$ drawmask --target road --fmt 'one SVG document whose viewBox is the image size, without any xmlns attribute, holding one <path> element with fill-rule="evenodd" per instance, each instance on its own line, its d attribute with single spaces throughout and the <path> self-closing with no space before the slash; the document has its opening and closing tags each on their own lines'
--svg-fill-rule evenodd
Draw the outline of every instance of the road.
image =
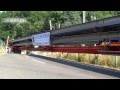
<svg viewBox="0 0 120 90">
<path fill-rule="evenodd" d="M 0 55 L 0 79 L 117 79 L 117 77 L 110 76 L 94 72 L 78 68 L 67 65 L 62 64 L 55 62 L 43 59 L 30 56 L 25 55 L 13 54 L 6 54 L 4 55 Z"/>
</svg>

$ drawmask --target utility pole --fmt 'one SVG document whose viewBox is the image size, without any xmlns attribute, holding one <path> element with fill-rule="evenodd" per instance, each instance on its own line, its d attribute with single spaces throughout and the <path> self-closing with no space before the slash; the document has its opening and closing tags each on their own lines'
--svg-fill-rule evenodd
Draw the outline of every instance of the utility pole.
<svg viewBox="0 0 120 90">
<path fill-rule="evenodd" d="M 9 41 L 9 35 L 8 35 L 6 43 L 6 53 L 8 53 Z"/>
<path fill-rule="evenodd" d="M 94 11 L 94 20 L 96 20 L 97 19 Z"/>
<path fill-rule="evenodd" d="M 91 17 L 92 21 L 96 20 L 96 18 L 95 11 L 93 12 Z"/>
<path fill-rule="evenodd" d="M 58 25 L 58 28 L 62 27 L 61 26 L 60 22 Z"/>
<path fill-rule="evenodd" d="M 50 30 L 52 30 L 52 25 L 51 20 L 49 20 Z"/>
<path fill-rule="evenodd" d="M 85 23 L 86 19 L 86 11 L 83 11 L 83 23 Z"/>
</svg>

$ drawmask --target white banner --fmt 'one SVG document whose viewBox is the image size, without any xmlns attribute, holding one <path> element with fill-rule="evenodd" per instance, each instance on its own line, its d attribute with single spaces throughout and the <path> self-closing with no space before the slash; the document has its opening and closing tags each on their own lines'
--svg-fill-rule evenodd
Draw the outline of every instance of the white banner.
<svg viewBox="0 0 120 90">
<path fill-rule="evenodd" d="M 34 46 L 46 45 L 50 45 L 50 32 L 48 32 L 44 33 L 35 35 L 32 36 L 32 42 Z"/>
</svg>

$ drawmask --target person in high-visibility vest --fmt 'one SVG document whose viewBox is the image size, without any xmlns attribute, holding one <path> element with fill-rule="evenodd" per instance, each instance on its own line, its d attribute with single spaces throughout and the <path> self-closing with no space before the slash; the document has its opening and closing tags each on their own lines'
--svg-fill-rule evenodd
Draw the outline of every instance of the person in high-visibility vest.
<svg viewBox="0 0 120 90">
<path fill-rule="evenodd" d="M 108 38 L 104 38 L 103 41 L 103 42 L 105 46 L 110 44 L 110 40 Z"/>
</svg>

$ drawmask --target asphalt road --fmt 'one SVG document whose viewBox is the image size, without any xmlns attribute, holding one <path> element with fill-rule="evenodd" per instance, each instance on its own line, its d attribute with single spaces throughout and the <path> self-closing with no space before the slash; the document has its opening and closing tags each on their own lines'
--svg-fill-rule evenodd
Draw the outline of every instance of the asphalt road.
<svg viewBox="0 0 120 90">
<path fill-rule="evenodd" d="M 0 79 L 117 79 L 117 77 L 115 77 L 94 72 L 78 68 L 67 65 L 62 64 L 55 62 L 43 59 L 30 56 L 25 55 L 13 54 L 7 54 L 5 55 L 0 55 Z"/>
</svg>

